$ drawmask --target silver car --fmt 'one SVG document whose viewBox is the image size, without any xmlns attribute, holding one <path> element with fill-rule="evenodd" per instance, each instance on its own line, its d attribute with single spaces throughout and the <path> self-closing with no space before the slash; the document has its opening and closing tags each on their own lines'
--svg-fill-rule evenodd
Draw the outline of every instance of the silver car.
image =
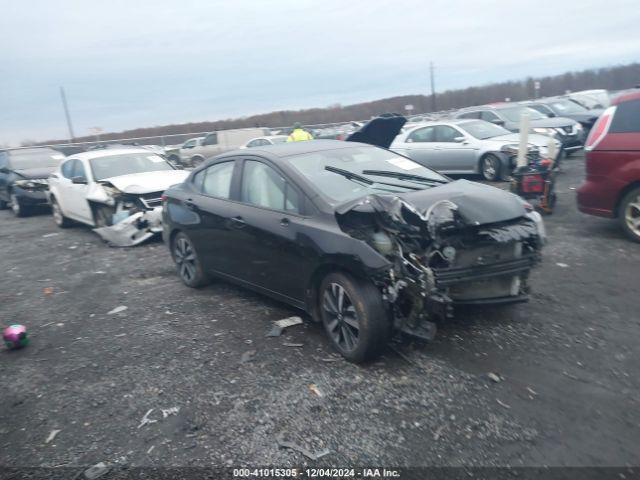
<svg viewBox="0 0 640 480">
<path fill-rule="evenodd" d="M 425 166 L 446 174 L 481 174 L 486 180 L 495 181 L 508 177 L 513 169 L 519 145 L 519 133 L 513 133 L 500 126 L 481 120 L 454 119 L 425 123 L 403 132 L 397 136 L 389 149 L 404 155 Z M 530 134 L 528 153 L 529 158 L 549 158 L 549 141 L 556 145 L 556 153 L 560 151 L 561 142 L 545 135 Z"/>
</svg>

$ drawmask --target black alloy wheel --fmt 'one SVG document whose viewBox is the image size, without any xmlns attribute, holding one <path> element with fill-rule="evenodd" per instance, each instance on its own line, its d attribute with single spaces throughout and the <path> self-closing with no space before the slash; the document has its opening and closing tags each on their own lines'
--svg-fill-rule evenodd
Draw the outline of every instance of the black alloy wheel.
<svg viewBox="0 0 640 480">
<path fill-rule="evenodd" d="M 200 287 L 206 285 L 209 281 L 203 270 L 196 251 L 191 241 L 187 235 L 181 232 L 176 235 L 173 242 L 172 254 L 180 277 L 185 285 L 194 288 Z"/>
</svg>

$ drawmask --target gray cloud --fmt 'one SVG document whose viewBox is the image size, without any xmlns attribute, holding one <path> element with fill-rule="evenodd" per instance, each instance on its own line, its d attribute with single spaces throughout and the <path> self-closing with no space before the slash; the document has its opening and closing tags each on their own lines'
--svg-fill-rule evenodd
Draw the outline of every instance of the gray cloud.
<svg viewBox="0 0 640 480">
<path fill-rule="evenodd" d="M 283 108 L 299 108 L 372 99 L 393 95 L 428 91 L 428 62 L 436 62 L 438 89 L 448 89 L 495 81 L 633 61 L 640 59 L 640 12 L 635 1 L 613 0 L 605 4 L 591 0 L 557 2 L 475 1 L 276 0 L 270 2 L 252 1 L 23 1 L 0 0 L 0 142 L 64 137 L 66 131 L 57 89 L 60 84 L 66 87 L 77 134 L 86 135 L 89 127 L 100 125 L 109 131 L 151 125 L 221 118 Z"/>
</svg>

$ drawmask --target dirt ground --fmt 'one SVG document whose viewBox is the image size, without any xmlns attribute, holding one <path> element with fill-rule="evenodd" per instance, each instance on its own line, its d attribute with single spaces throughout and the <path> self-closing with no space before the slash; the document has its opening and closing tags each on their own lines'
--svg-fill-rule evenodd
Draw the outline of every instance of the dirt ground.
<svg viewBox="0 0 640 480">
<path fill-rule="evenodd" d="M 436 340 L 427 344 L 395 343 L 377 363 L 355 367 L 334 354 L 320 326 L 309 322 L 288 328 L 281 337 L 265 337 L 274 320 L 301 314 L 293 309 L 221 281 L 201 290 L 188 289 L 179 281 L 166 248 L 159 242 L 129 249 L 109 248 L 87 227 L 58 230 L 47 212 L 18 220 L 8 211 L 0 212 L 0 324 L 22 323 L 30 329 L 31 345 L 20 351 L 0 350 L 0 466 L 88 466 L 100 462 L 127 466 L 394 465 L 630 466 L 639 464 L 640 416 L 640 339 L 639 288 L 640 246 L 626 240 L 614 222 L 579 214 L 575 204 L 575 190 L 584 176 L 583 158 L 569 158 L 559 179 L 557 212 L 546 218 L 549 240 L 542 265 L 533 273 L 531 302 L 511 307 L 458 312 L 457 320 L 441 325 Z M 322 459 L 313 462 L 294 450 L 278 447 L 278 438 L 299 444 L 313 452 L 329 451 Z"/>
</svg>

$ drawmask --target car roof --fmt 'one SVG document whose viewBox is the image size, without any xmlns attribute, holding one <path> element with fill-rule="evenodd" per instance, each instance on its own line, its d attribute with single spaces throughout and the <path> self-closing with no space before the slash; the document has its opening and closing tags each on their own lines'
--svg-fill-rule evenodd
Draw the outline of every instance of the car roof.
<svg viewBox="0 0 640 480">
<path fill-rule="evenodd" d="M 480 121 L 484 122 L 484 120 L 478 119 L 472 119 L 466 118 L 456 119 L 445 118 L 440 120 L 433 120 L 422 122 L 411 126 L 403 133 L 408 133 L 420 128 L 428 126 L 447 124 L 456 125 L 464 124 L 472 122 L 476 122 Z"/>
<path fill-rule="evenodd" d="M 237 149 L 213 158 L 225 158 L 231 156 L 243 156 L 262 153 L 270 157 L 282 158 L 297 155 L 329 150 L 333 150 L 345 148 L 351 148 L 359 146 L 373 147 L 372 145 L 355 142 L 349 142 L 338 140 L 315 140 L 296 142 L 291 142 L 265 146 L 255 147 L 248 149 Z"/>
<path fill-rule="evenodd" d="M 489 104 L 470 107 L 460 109 L 458 113 L 462 113 L 466 112 L 488 109 L 499 110 L 504 108 L 521 107 L 525 106 L 515 102 L 499 102 L 497 103 Z"/>
<path fill-rule="evenodd" d="M 618 105 L 626 102 L 640 99 L 640 88 L 627 92 L 621 94 L 617 96 L 612 100 L 611 105 Z"/>
<path fill-rule="evenodd" d="M 68 158 L 72 159 L 87 160 L 97 158 L 112 156 L 122 154 L 142 153 L 149 155 L 154 153 L 148 149 L 138 148 L 116 148 L 112 149 L 93 150 L 72 155 Z"/>
</svg>

